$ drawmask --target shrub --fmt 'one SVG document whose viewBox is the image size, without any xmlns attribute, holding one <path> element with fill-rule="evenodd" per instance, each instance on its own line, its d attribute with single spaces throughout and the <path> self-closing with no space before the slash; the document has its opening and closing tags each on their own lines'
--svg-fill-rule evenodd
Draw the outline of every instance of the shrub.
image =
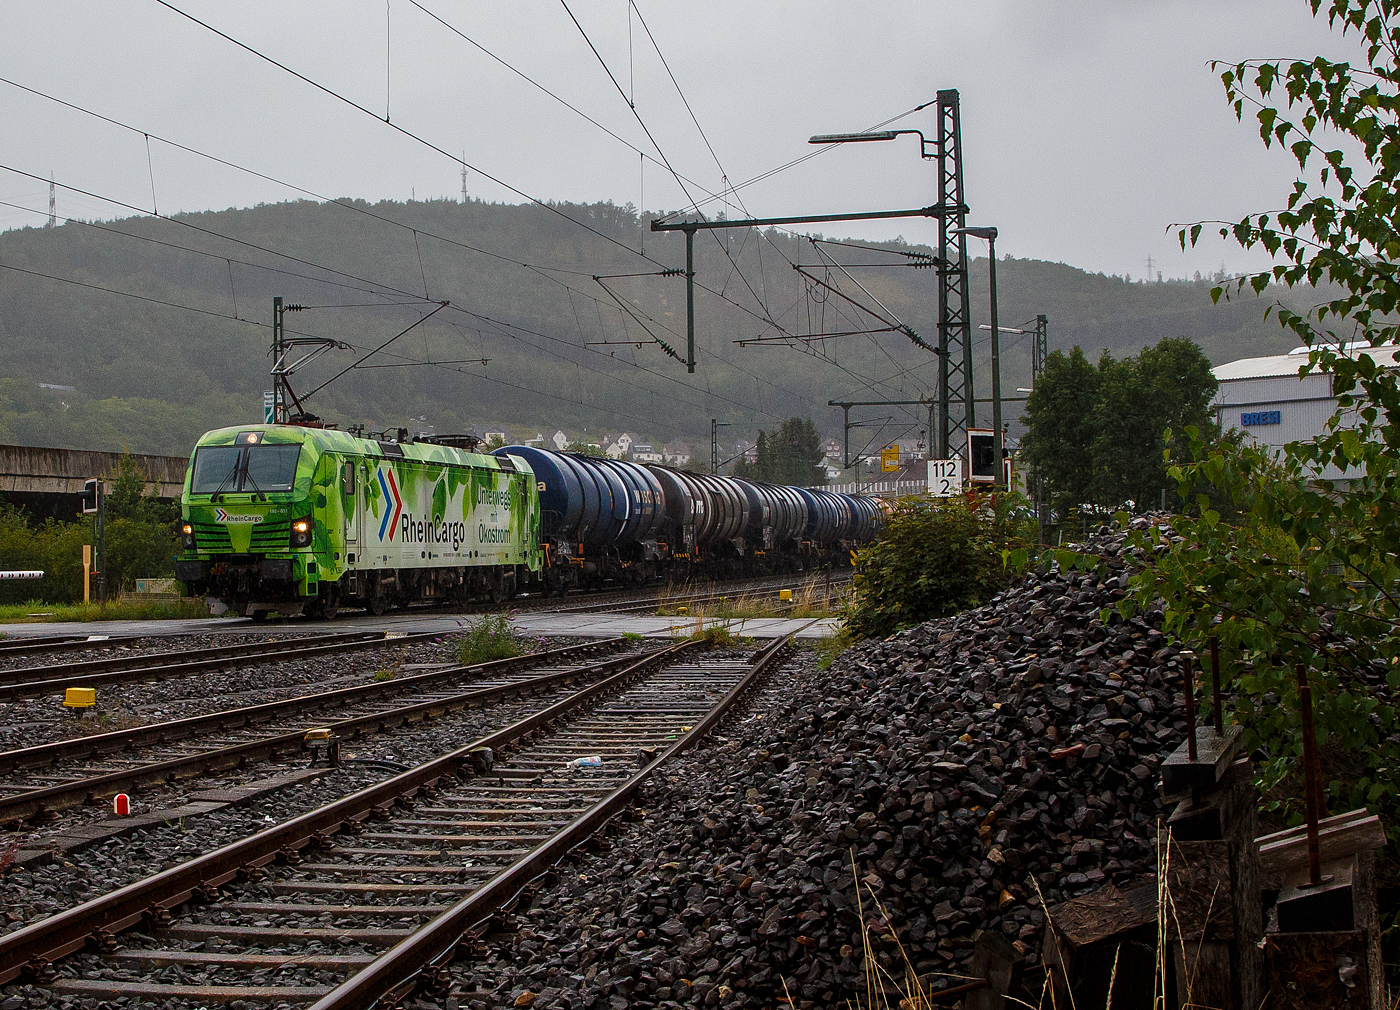
<svg viewBox="0 0 1400 1010">
<path fill-rule="evenodd" d="M 502 614 L 484 616 L 474 624 L 464 627 L 458 640 L 458 659 L 464 666 L 521 655 L 523 650 L 514 635 L 510 616 Z"/>
<path fill-rule="evenodd" d="M 854 637 L 883 637 L 898 630 L 980 605 L 1008 582 L 1010 572 L 1003 560 L 1003 551 L 1023 550 L 1032 538 L 1022 499 L 1015 495 L 970 495 L 951 498 L 912 497 L 900 500 L 887 518 L 877 541 L 858 552 L 853 599 L 844 612 L 844 626 Z"/>
</svg>

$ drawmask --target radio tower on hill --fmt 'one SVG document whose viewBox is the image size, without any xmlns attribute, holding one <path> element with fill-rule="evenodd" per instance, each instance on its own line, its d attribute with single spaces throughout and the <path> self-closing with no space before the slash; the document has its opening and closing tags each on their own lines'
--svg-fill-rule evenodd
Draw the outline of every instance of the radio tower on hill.
<svg viewBox="0 0 1400 1010">
<path fill-rule="evenodd" d="M 468 202 L 467 177 L 467 169 L 464 162 L 461 169 L 462 203 L 464 204 Z M 463 157 L 463 162 L 465 159 L 465 151 Z"/>
<path fill-rule="evenodd" d="M 45 228 L 53 228 L 56 226 L 56 188 L 52 173 L 51 174 L 48 217 Z"/>
</svg>

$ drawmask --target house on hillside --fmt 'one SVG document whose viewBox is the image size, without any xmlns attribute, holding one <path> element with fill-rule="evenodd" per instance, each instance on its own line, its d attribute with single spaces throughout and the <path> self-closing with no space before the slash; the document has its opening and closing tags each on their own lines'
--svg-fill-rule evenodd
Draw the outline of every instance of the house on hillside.
<svg viewBox="0 0 1400 1010">
<path fill-rule="evenodd" d="M 638 463 L 663 463 L 663 453 L 656 450 L 652 444 L 634 443 L 628 458 L 632 461 Z"/>
<path fill-rule="evenodd" d="M 624 432 L 614 436 L 607 436 L 604 441 L 606 455 L 613 458 L 624 459 L 630 454 L 632 447 L 640 439 L 634 433 Z"/>
<path fill-rule="evenodd" d="M 507 426 L 499 423 L 484 425 L 479 433 L 474 428 L 472 432 L 482 439 L 483 443 L 499 440 L 503 444 L 511 444 L 512 440 Z"/>
<path fill-rule="evenodd" d="M 683 467 L 691 461 L 691 450 L 687 442 L 678 439 L 665 444 L 662 449 L 663 461 L 668 464 Z"/>
<path fill-rule="evenodd" d="M 758 462 L 758 449 L 757 444 L 744 439 L 736 441 L 733 454 L 736 459 L 742 458 L 743 462 L 753 464 Z"/>
<path fill-rule="evenodd" d="M 843 469 L 843 447 L 840 441 L 832 437 L 826 437 L 819 445 L 823 455 L 820 465 L 824 470 L 828 481 L 832 480 L 839 476 Z"/>
</svg>

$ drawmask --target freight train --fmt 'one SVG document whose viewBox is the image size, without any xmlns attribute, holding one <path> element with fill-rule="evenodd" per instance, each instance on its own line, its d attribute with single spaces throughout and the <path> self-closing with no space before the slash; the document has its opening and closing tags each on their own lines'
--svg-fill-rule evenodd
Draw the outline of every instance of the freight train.
<svg viewBox="0 0 1400 1010">
<path fill-rule="evenodd" d="M 260 620 L 272 613 L 333 617 L 342 606 L 363 607 L 376 614 L 420 600 L 505 600 L 521 592 L 562 594 L 577 588 L 712 576 L 792 572 L 850 564 L 851 548 L 874 538 L 881 509 L 874 499 L 514 445 L 487 454 L 474 451 L 476 440 L 447 436 L 364 436 L 322 427 L 274 424 L 223 428 L 204 434 L 194 448 L 182 496 L 182 554 L 176 559 L 176 577 L 194 594 L 221 599 L 233 612 Z"/>
</svg>

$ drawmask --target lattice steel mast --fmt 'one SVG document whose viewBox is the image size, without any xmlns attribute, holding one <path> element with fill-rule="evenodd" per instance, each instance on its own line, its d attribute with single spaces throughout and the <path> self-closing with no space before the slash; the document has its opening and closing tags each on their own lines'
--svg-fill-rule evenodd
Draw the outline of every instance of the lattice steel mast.
<svg viewBox="0 0 1400 1010">
<path fill-rule="evenodd" d="M 939 371 L 938 452 L 941 459 L 965 454 L 966 430 L 976 426 L 967 260 L 966 215 L 958 90 L 952 89 L 937 92 L 938 131 L 936 155 L 939 179 L 939 287 Z"/>
</svg>

